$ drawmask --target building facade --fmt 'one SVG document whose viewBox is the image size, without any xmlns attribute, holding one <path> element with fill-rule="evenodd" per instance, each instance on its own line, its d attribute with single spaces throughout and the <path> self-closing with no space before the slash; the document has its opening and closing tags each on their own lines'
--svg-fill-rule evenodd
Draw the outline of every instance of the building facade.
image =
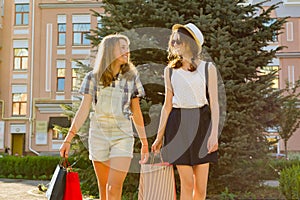
<svg viewBox="0 0 300 200">
<path fill-rule="evenodd" d="M 0 0 L 0 90 L 1 113 L 0 118 L 0 153 L 5 151 L 15 155 L 40 154 L 44 152 L 57 152 L 62 142 L 63 135 L 52 128 L 54 124 L 66 127 L 70 125 L 70 120 L 62 115 L 61 104 L 70 104 L 76 94 L 75 88 L 77 67 L 73 59 L 88 63 L 91 50 L 91 43 L 85 37 L 91 28 L 95 28 L 101 24 L 100 19 L 92 15 L 90 8 L 98 12 L 103 12 L 101 1 L 95 0 Z"/>
<path fill-rule="evenodd" d="M 279 68 L 278 81 L 278 87 L 282 89 L 286 87 L 286 83 L 289 82 L 292 88 L 295 83 L 300 77 L 300 0 L 273 0 L 264 4 L 267 7 L 273 4 L 281 2 L 276 10 L 272 13 L 272 17 L 277 18 L 281 18 L 288 17 L 287 22 L 282 29 L 282 34 L 280 34 L 278 38 L 275 38 L 273 42 L 270 43 L 270 48 L 276 48 L 279 46 L 285 46 L 285 48 L 276 54 L 277 58 L 273 60 L 270 64 L 271 67 Z M 288 151 L 300 151 L 300 129 L 298 129 L 288 141 L 287 145 Z M 284 144 L 282 139 L 278 144 L 279 153 L 280 152 L 284 151 Z"/>
<path fill-rule="evenodd" d="M 63 135 L 52 128 L 54 124 L 68 127 L 71 121 L 62 115 L 63 111 L 59 105 L 63 104 L 71 105 L 76 93 L 75 88 L 77 67 L 73 59 L 88 63 L 91 52 L 90 41 L 84 38 L 90 29 L 101 25 L 101 19 L 92 15 L 91 9 L 103 13 L 101 0 L 0 0 L 0 152 L 7 152 L 13 155 L 40 155 L 44 153 L 57 153 L 63 139 Z M 278 78 L 275 82 L 275 87 L 284 88 L 287 80 L 293 84 L 300 77 L 300 1 L 292 0 L 273 0 L 264 4 L 266 7 L 278 2 L 283 2 L 272 14 L 274 18 L 290 17 L 282 30 L 283 34 L 268 44 L 270 49 L 280 46 L 286 46 L 269 65 L 269 69 L 279 69 Z M 300 151 L 300 129 L 288 141 L 288 149 L 292 151 Z M 285 149 L 281 141 L 278 147 L 278 151 Z M 248 3 L 262 2 L 253 0 Z M 278 137 L 275 132 L 274 137 Z"/>
</svg>

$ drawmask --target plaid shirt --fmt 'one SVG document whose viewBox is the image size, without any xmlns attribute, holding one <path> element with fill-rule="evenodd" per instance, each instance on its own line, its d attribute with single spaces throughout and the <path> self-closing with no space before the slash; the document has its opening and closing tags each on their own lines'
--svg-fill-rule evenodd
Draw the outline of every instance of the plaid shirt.
<svg viewBox="0 0 300 200">
<path fill-rule="evenodd" d="M 119 74 L 116 80 L 112 82 L 110 86 L 108 87 L 112 87 L 121 86 L 122 87 L 124 91 L 122 99 L 122 104 L 123 114 L 129 119 L 132 114 L 131 110 L 130 109 L 130 103 L 131 99 L 135 98 L 139 98 L 145 96 L 145 94 L 143 86 L 140 80 L 138 71 L 134 68 L 134 77 L 129 80 L 123 81 L 121 80 L 125 78 L 122 74 Z M 79 91 L 80 94 L 89 94 L 93 96 L 93 103 L 97 104 L 97 82 L 95 76 L 91 70 L 90 72 L 86 74 L 85 78 L 83 80 L 81 87 Z M 120 85 L 120 83 L 124 83 L 125 81 L 125 85 Z"/>
</svg>

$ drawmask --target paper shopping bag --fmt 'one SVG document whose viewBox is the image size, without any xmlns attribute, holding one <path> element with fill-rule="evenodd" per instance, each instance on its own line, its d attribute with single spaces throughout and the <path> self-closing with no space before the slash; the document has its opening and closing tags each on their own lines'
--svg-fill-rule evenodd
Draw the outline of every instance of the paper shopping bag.
<svg viewBox="0 0 300 200">
<path fill-rule="evenodd" d="M 46 192 L 46 196 L 48 200 L 63 200 L 65 188 L 66 180 L 66 176 L 67 172 L 65 167 L 60 164 L 58 164 L 55 170 Z"/>
<path fill-rule="evenodd" d="M 138 200 L 176 200 L 176 195 L 175 182 L 173 166 L 168 164 L 169 163 L 161 163 L 157 164 L 142 164 L 141 167 L 140 180 L 139 187 Z"/>
<path fill-rule="evenodd" d="M 64 196 L 63 200 L 82 200 L 82 195 L 80 187 L 80 182 L 79 177 L 77 172 L 69 171 L 66 176 L 66 184 Z"/>
</svg>

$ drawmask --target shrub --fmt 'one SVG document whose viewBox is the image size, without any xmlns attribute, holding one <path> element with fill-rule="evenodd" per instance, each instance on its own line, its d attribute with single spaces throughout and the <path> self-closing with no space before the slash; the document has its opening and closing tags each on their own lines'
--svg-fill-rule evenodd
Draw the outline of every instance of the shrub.
<svg viewBox="0 0 300 200">
<path fill-rule="evenodd" d="M 50 179 L 54 171 L 56 166 L 59 162 L 60 158 L 59 157 L 43 156 L 28 156 L 22 157 L 10 156 L 6 156 L 1 158 L 0 159 L 0 176 L 9 178 L 22 177 L 28 179 L 32 179 L 43 176 L 43 179 Z"/>
<path fill-rule="evenodd" d="M 288 199 L 300 199 L 300 165 L 294 165 L 294 166 L 286 168 L 281 171 L 279 182 L 280 182 L 280 189 L 283 195 Z"/>
</svg>

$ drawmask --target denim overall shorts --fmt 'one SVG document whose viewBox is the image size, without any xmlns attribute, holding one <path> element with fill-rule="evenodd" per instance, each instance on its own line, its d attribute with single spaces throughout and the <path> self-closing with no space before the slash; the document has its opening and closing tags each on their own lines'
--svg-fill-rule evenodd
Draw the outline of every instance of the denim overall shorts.
<svg viewBox="0 0 300 200">
<path fill-rule="evenodd" d="M 131 119 L 126 118 L 123 113 L 123 108 L 122 102 L 124 94 L 123 86 L 126 80 L 122 79 L 120 85 L 115 87 L 105 87 L 105 88 L 98 86 L 97 91 L 97 104 L 93 103 L 94 112 L 90 114 L 89 144 L 89 159 L 96 161 L 105 161 L 111 158 L 116 157 L 133 157 L 133 150 L 134 140 L 132 124 Z"/>
</svg>

